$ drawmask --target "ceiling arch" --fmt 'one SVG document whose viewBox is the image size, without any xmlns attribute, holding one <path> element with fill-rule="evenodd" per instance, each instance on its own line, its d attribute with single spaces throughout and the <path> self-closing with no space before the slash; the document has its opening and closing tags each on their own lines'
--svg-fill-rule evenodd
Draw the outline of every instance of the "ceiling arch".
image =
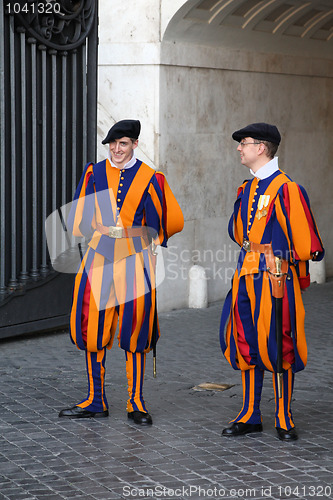
<svg viewBox="0 0 333 500">
<path fill-rule="evenodd" d="M 171 41 L 177 40 L 192 43 L 269 52 L 333 59 L 333 0 L 189 0 L 178 10 L 169 23 L 164 35 L 164 40 Z"/>
</svg>

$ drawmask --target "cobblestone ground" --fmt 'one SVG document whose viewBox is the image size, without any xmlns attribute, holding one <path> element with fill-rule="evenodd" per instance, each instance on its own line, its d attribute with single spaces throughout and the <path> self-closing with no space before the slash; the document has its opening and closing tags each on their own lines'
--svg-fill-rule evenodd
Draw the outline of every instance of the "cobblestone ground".
<svg viewBox="0 0 333 500">
<path fill-rule="evenodd" d="M 332 355 L 333 281 L 322 285 L 313 284 L 304 296 L 309 356 L 307 369 L 296 376 L 293 406 L 293 413 L 299 435 L 298 442 L 286 443 L 278 441 L 274 425 L 274 406 L 271 376 L 265 378 L 262 405 L 264 428 L 263 433 L 228 439 L 221 436 L 221 431 L 238 412 L 241 402 L 240 373 L 232 370 L 221 355 L 218 336 L 221 302 L 203 310 L 184 310 L 161 314 L 160 320 L 162 336 L 158 344 L 157 379 L 152 376 L 152 356 L 147 358 L 145 398 L 154 421 L 153 427 L 138 427 L 126 418 L 126 383 L 124 353 L 115 345 L 107 358 L 106 392 L 110 405 L 110 417 L 104 419 L 70 420 L 57 418 L 59 410 L 79 402 L 86 394 L 84 355 L 71 344 L 66 331 L 1 342 L 0 357 L 1 384 L 0 389 L 0 498 L 13 500 L 32 499 L 131 499 L 140 498 L 187 499 L 213 498 L 224 499 L 290 499 L 333 498 L 332 475 Z M 226 391 L 199 390 L 193 388 L 204 382 L 233 385 Z"/>
</svg>

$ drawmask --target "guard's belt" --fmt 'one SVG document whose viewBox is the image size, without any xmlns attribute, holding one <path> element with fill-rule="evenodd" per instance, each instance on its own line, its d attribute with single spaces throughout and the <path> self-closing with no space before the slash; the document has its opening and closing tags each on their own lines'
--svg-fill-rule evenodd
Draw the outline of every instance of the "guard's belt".
<svg viewBox="0 0 333 500">
<path fill-rule="evenodd" d="M 291 279 L 288 275 L 288 263 L 286 260 L 275 257 L 273 252 L 271 243 L 267 244 L 260 244 L 252 242 L 248 240 L 244 239 L 242 246 L 246 252 L 256 252 L 265 254 L 266 269 L 271 283 L 272 289 L 272 293 L 273 297 L 277 298 L 281 298 L 284 296 L 285 284 L 286 279 Z"/>
<path fill-rule="evenodd" d="M 264 253 L 270 250 L 271 246 L 271 244 L 262 244 L 256 243 L 245 239 L 243 240 L 243 244 L 242 246 L 246 252 L 253 252 Z"/>
<path fill-rule="evenodd" d="M 102 234 L 114 239 L 122 238 L 126 238 L 141 237 L 148 238 L 147 228 L 144 226 L 140 227 L 136 227 L 124 228 L 117 226 L 105 226 L 99 223 L 97 225 L 97 230 Z"/>
</svg>

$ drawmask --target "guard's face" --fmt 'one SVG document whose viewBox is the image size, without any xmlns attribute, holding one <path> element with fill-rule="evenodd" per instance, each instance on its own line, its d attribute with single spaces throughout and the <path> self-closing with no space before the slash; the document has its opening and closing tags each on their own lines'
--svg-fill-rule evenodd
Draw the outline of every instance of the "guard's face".
<svg viewBox="0 0 333 500">
<path fill-rule="evenodd" d="M 241 163 L 251 169 L 256 163 L 259 155 L 260 141 L 257 140 L 250 137 L 246 137 L 241 140 L 236 150 L 240 152 Z"/>
<path fill-rule="evenodd" d="M 112 161 L 118 168 L 122 168 L 127 162 L 129 162 L 133 155 L 133 150 L 138 146 L 138 139 L 133 143 L 131 139 L 127 137 L 121 137 L 123 138 L 117 139 L 109 143 L 109 147 Z"/>
</svg>

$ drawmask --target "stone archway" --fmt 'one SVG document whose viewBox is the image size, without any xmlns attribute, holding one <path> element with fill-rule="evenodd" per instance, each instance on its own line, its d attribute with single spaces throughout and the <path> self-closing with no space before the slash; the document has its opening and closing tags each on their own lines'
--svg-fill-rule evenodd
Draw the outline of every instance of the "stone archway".
<svg viewBox="0 0 333 500">
<path fill-rule="evenodd" d="M 225 46 L 234 48 L 288 54 L 306 55 L 332 59 L 333 35 L 333 8 L 331 0 L 189 0 L 174 10 L 173 14 L 169 12 L 169 21 L 165 20 L 162 26 L 162 37 L 164 41 L 173 41 L 177 40 L 189 43 L 202 44 L 216 46 Z"/>
<path fill-rule="evenodd" d="M 333 172 L 328 163 L 333 154 L 333 144 L 330 140 L 330 126 L 333 114 L 332 9 L 330 0 L 165 0 L 137 0 L 125 14 L 122 0 L 115 0 L 110 10 L 108 0 L 100 0 L 99 91 L 99 139 L 114 121 L 126 117 L 140 117 L 142 125 L 140 158 L 165 173 L 185 214 L 185 230 L 171 241 L 165 264 L 170 273 L 159 291 L 160 307 L 165 310 L 187 306 L 188 288 L 188 272 L 192 264 L 199 263 L 205 267 L 208 280 L 208 301 L 220 300 L 228 290 L 233 268 L 234 248 L 230 246 L 227 227 L 235 191 L 247 174 L 240 168 L 231 135 L 232 131 L 252 121 L 269 121 L 277 124 L 283 136 L 280 152 L 281 164 L 299 182 L 308 188 L 318 223 L 323 228 L 326 246 L 333 241 L 333 228 L 330 223 L 329 210 L 333 210 L 331 195 L 333 187 Z M 333 257 L 327 257 L 327 275 L 333 275 Z"/>
<path fill-rule="evenodd" d="M 320 228 L 326 237 L 326 244 L 333 244 L 333 229 L 329 229 L 333 203 L 327 204 L 333 184 L 333 174 L 329 168 L 328 160 L 333 152 L 329 137 L 333 114 L 333 8 L 330 0 L 189 0 L 167 17 L 162 3 L 162 28 L 160 82 L 160 140 L 159 145 L 160 165 L 171 178 L 176 180 L 185 217 L 186 256 L 193 258 L 180 263 L 188 270 L 192 264 L 200 264 L 205 268 L 208 280 L 208 301 L 219 300 L 229 288 L 234 250 L 230 246 L 227 231 L 228 220 L 237 187 L 248 174 L 240 168 L 231 136 L 232 131 L 251 122 L 265 121 L 277 124 L 284 138 L 280 148 L 281 167 L 289 172 L 292 177 L 308 189 Z M 333 274 L 333 259 L 328 257 L 326 263 L 328 276 Z M 314 180 L 313 165 L 320 170 Z M 221 259 L 221 249 L 225 258 Z"/>
</svg>

